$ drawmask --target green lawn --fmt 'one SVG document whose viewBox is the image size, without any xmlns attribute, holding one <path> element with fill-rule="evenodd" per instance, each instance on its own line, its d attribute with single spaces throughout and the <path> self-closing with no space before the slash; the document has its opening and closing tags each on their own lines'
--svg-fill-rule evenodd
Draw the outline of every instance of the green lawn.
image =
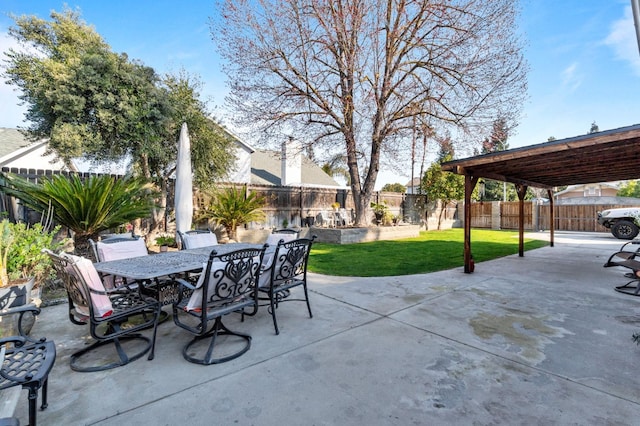
<svg viewBox="0 0 640 426">
<path fill-rule="evenodd" d="M 309 271 L 327 275 L 346 276 L 391 276 L 433 272 L 463 266 L 463 229 L 451 229 L 439 231 L 424 231 L 416 238 L 388 241 L 381 241 L 344 245 L 319 243 L 313 244 L 308 267 Z M 473 257 L 476 263 L 518 253 L 518 231 L 478 230 L 474 229 L 471 233 Z M 549 245 L 547 241 L 525 239 L 525 251 Z"/>
</svg>

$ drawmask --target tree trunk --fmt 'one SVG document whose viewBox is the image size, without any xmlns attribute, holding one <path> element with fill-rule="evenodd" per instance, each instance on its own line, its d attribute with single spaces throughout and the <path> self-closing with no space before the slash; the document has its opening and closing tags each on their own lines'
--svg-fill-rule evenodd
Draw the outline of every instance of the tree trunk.
<svg viewBox="0 0 640 426">
<path fill-rule="evenodd" d="M 76 233 L 73 238 L 74 238 L 74 252 L 76 255 L 86 257 L 93 260 L 94 256 L 91 247 L 88 240 L 92 239 L 96 242 L 99 236 L 98 234 L 80 234 Z"/>
</svg>

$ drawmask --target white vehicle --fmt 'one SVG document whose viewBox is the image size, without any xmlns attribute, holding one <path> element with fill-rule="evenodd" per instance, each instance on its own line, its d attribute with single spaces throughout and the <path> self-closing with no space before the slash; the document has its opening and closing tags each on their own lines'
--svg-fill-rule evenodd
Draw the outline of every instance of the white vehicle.
<svg viewBox="0 0 640 426">
<path fill-rule="evenodd" d="M 640 229 L 636 223 L 640 216 L 640 207 L 631 207 L 627 208 L 618 208 L 605 210 L 601 212 L 598 212 L 598 223 L 610 229 L 612 233 L 616 238 L 630 240 L 636 237 L 639 233 Z"/>
</svg>

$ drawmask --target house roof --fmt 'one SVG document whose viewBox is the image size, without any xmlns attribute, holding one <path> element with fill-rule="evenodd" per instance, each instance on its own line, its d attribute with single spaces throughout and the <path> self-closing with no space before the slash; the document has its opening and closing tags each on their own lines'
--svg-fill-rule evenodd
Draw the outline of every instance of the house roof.
<svg viewBox="0 0 640 426">
<path fill-rule="evenodd" d="M 406 183 L 405 186 L 406 187 L 415 187 L 420 186 L 421 181 L 420 177 L 414 177 L 412 181 L 411 180 Z"/>
<path fill-rule="evenodd" d="M 580 184 L 576 185 L 572 185 L 568 186 L 565 190 L 557 192 L 556 195 L 562 195 L 566 193 L 569 193 L 577 191 L 582 191 L 588 186 L 593 187 L 593 184 Z M 610 188 L 616 190 L 618 190 L 620 186 L 620 182 L 601 182 L 596 185 L 602 189 L 606 188 Z"/>
<path fill-rule="evenodd" d="M 35 169 L 68 170 L 68 167 L 52 153 L 48 153 L 48 143 L 47 139 L 42 139 L 37 141 L 29 140 L 20 130 L 11 128 L 0 128 L 0 167 Z"/>
<path fill-rule="evenodd" d="M 2 142 L 0 145 L 0 158 L 4 157 L 14 152 L 23 147 L 30 145 L 32 141 L 27 140 L 23 134 L 17 129 L 9 128 L 0 128 L 0 139 Z"/>
<path fill-rule="evenodd" d="M 640 124 L 631 126 L 524 147 L 446 162 L 442 166 L 443 170 L 477 178 L 481 177 L 548 189 L 558 186 L 635 179 L 640 178 Z"/>
<path fill-rule="evenodd" d="M 29 141 L 18 129 L 0 128 L 0 166 L 16 167 L 25 168 L 24 162 L 32 163 L 33 159 L 27 155 L 38 150 L 44 152 L 48 141 L 46 139 L 36 142 Z M 280 186 L 282 173 L 281 166 L 281 156 L 280 152 L 261 150 L 256 150 L 230 131 L 221 126 L 224 131 L 234 138 L 236 142 L 251 154 L 251 183 L 259 185 L 273 185 Z M 328 175 L 314 162 L 303 156 L 301 173 L 302 185 L 321 187 L 340 187 L 341 185 Z M 97 166 L 80 159 L 75 159 L 72 165 L 74 169 L 99 173 L 119 173 L 128 168 L 126 161 L 110 163 Z M 51 155 L 39 168 L 51 168 L 68 170 L 62 163 L 51 164 L 55 157 Z"/>
<path fill-rule="evenodd" d="M 280 152 L 263 150 L 255 150 L 251 156 L 251 183 L 258 185 L 272 185 L 281 186 L 282 171 L 281 169 L 282 161 Z M 334 179 L 323 171 L 321 167 L 306 157 L 302 156 L 302 184 L 306 186 L 327 187 L 341 187 Z"/>
</svg>

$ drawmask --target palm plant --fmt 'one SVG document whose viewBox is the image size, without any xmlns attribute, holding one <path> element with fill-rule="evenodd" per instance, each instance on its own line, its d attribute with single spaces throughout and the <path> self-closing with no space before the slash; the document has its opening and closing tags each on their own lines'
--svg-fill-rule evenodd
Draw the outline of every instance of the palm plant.
<svg viewBox="0 0 640 426">
<path fill-rule="evenodd" d="M 251 222 L 261 222 L 265 220 L 265 213 L 261 210 L 265 205 L 265 198 L 254 192 L 249 192 L 246 196 L 244 191 L 234 187 L 229 187 L 213 193 L 210 197 L 210 202 L 204 209 L 200 211 L 196 218 L 198 220 L 212 220 L 218 224 L 224 226 L 230 239 L 235 239 L 237 226 Z"/>
<path fill-rule="evenodd" d="M 51 208 L 56 222 L 65 226 L 74 232 L 74 246 L 77 254 L 86 255 L 89 251 L 88 239 L 97 239 L 100 232 L 116 227 L 135 219 L 149 216 L 154 206 L 155 193 L 151 184 L 133 177 L 116 178 L 106 175 L 93 175 L 84 180 L 75 174 L 67 176 L 59 175 L 44 179 L 37 183 L 33 183 L 16 175 L 4 174 L 0 186 L 3 192 L 21 199 L 24 205 L 37 211 L 45 211 Z"/>
</svg>

